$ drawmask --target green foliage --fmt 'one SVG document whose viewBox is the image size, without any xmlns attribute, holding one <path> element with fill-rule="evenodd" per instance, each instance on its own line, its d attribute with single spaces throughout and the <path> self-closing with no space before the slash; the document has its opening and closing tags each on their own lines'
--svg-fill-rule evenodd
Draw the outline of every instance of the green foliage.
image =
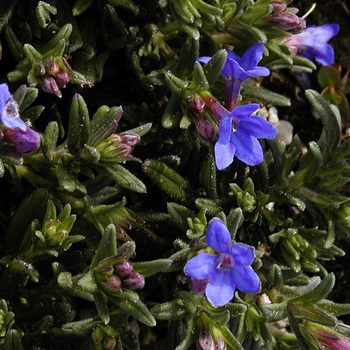
<svg viewBox="0 0 350 350">
<path fill-rule="evenodd" d="M 328 66 L 320 68 L 309 59 L 292 53 L 284 43 L 294 33 L 271 21 L 281 5 L 281 12 L 295 15 L 297 11 L 287 0 L 141 0 L 10 1 L 0 0 L 1 83 L 8 83 L 22 120 L 41 135 L 40 149 L 21 153 L 3 137 L 8 128 L 0 124 L 0 180 L 2 193 L 0 201 L 0 349 L 71 349 L 190 350 L 206 346 L 231 349 L 318 349 L 324 347 L 320 334 L 332 339 L 349 339 L 347 325 L 350 308 L 346 265 L 350 232 L 350 184 L 349 89 L 348 67 Z M 259 103 L 258 114 L 267 117 L 280 129 L 282 122 L 293 123 L 294 134 L 290 143 L 276 140 L 260 141 L 264 152 L 264 162 L 251 168 L 235 158 L 231 166 L 223 171 L 216 169 L 214 148 L 221 120 L 215 112 L 225 100 L 225 80 L 221 74 L 231 48 L 240 57 L 257 42 L 264 44 L 264 55 L 258 66 L 270 68 L 271 76 L 249 78 L 242 84 L 237 104 Z M 202 293 L 194 294 L 193 281 L 183 271 L 185 263 L 201 251 L 212 253 L 206 242 L 208 224 L 216 216 L 227 225 L 232 241 L 254 246 L 255 257 L 252 267 L 261 279 L 261 290 L 255 294 L 236 292 L 233 300 L 225 306 L 214 308 Z M 208 63 L 196 62 L 199 56 L 213 57 Z M 273 120 L 273 107 L 278 107 L 278 120 Z"/>
</svg>

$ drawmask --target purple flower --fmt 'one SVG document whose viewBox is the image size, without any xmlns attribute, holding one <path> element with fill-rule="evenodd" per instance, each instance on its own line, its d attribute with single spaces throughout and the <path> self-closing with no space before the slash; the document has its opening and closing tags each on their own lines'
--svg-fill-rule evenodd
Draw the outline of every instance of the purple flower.
<svg viewBox="0 0 350 350">
<path fill-rule="evenodd" d="M 314 26 L 310 26 L 306 28 L 300 33 L 292 36 L 288 38 L 284 41 L 284 45 L 288 46 L 293 54 L 299 54 L 311 60 L 314 58 L 315 60 L 323 65 L 331 65 L 334 61 L 334 51 L 332 47 L 327 42 L 334 36 L 338 33 L 339 29 L 339 24 L 326 24 L 318 27 Z"/>
<path fill-rule="evenodd" d="M 226 109 L 231 110 L 236 107 L 241 85 L 243 81 L 251 77 L 268 76 L 271 72 L 265 67 L 257 66 L 258 62 L 263 58 L 263 44 L 259 43 L 256 43 L 245 52 L 241 58 L 232 51 L 226 50 L 228 54 L 228 57 L 221 73 L 226 82 L 225 97 L 225 105 Z M 204 56 L 197 58 L 198 62 L 208 63 L 212 57 Z"/>
<path fill-rule="evenodd" d="M 261 284 L 258 276 L 250 266 L 255 258 L 254 248 L 245 244 L 241 243 L 230 244 L 231 237 L 229 231 L 220 219 L 213 219 L 209 224 L 206 236 L 206 241 L 208 245 L 219 253 L 215 255 L 207 253 L 201 252 L 187 262 L 184 269 L 185 273 L 189 276 L 196 279 L 203 279 L 210 278 L 209 282 L 205 290 L 205 294 L 210 303 L 215 307 L 222 306 L 228 303 L 232 300 L 236 288 L 245 293 L 256 293 L 260 290 Z"/>
<path fill-rule="evenodd" d="M 13 98 L 9 91 L 8 85 L 5 83 L 0 85 L 0 120 L 2 125 L 8 128 L 15 129 L 19 129 L 25 131 L 27 127 L 26 123 L 21 119 L 19 114 L 17 102 Z"/>
<path fill-rule="evenodd" d="M 16 148 L 18 152 L 26 152 L 38 149 L 40 145 L 40 134 L 29 127 L 24 131 L 17 129 L 6 129 L 3 131 L 4 135 L 4 139 L 9 143 L 13 144 Z"/>
<path fill-rule="evenodd" d="M 220 122 L 219 127 L 219 138 L 215 145 L 215 159 L 217 168 L 220 170 L 224 169 L 232 163 L 235 156 L 243 162 L 252 166 L 259 164 L 263 161 L 263 153 L 262 148 L 257 138 L 262 138 L 273 139 L 277 132 L 276 127 L 260 116 L 251 116 L 259 108 L 259 104 L 248 104 L 237 107 L 231 112 L 227 112 Z"/>
</svg>

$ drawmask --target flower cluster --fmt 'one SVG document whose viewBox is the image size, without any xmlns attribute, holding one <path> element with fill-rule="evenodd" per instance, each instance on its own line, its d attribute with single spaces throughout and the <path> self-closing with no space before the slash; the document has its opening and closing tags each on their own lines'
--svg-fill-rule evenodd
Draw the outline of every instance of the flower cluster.
<svg viewBox="0 0 350 350">
<path fill-rule="evenodd" d="M 215 307 L 222 306 L 228 303 L 233 299 L 236 288 L 241 291 L 247 293 L 256 293 L 261 289 L 261 284 L 258 276 L 254 270 L 250 267 L 255 257 L 254 248 L 242 243 L 238 243 L 230 244 L 231 236 L 225 224 L 219 219 L 213 219 L 209 224 L 206 239 L 207 244 L 219 254 L 213 254 L 201 252 L 187 262 L 184 269 L 185 273 L 192 278 L 199 280 L 209 279 L 205 289 L 205 294 L 210 303 Z"/>
<path fill-rule="evenodd" d="M 7 84 L 0 84 L 0 120 L 1 124 L 0 137 L 0 142 L 5 143 L 13 144 L 16 148 L 18 152 L 27 152 L 33 150 L 38 149 L 40 145 L 40 134 L 28 127 L 26 123 L 21 119 L 19 114 L 18 105 L 11 95 Z"/>
<path fill-rule="evenodd" d="M 112 294 L 122 292 L 122 287 L 125 287 L 131 290 L 143 289 L 145 282 L 144 276 L 138 273 L 133 271 L 132 263 L 126 260 L 122 260 L 119 256 L 115 256 L 104 260 L 97 266 L 96 271 L 96 279 L 99 283 L 103 290 L 107 292 Z"/>
</svg>

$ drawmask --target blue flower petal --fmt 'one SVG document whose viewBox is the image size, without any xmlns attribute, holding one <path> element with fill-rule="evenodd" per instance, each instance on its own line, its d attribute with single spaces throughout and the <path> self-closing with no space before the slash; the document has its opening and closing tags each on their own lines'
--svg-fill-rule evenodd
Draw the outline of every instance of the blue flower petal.
<svg viewBox="0 0 350 350">
<path fill-rule="evenodd" d="M 217 142 L 214 147 L 215 160 L 216 166 L 219 170 L 222 170 L 228 167 L 233 161 L 235 153 L 236 148 L 234 144 L 232 143 L 222 144 L 218 142 Z"/>
<path fill-rule="evenodd" d="M 235 156 L 243 162 L 249 165 L 254 166 L 260 164 L 263 160 L 263 153 L 262 148 L 258 140 L 247 133 L 240 130 L 236 131 L 231 137 L 231 141 L 236 147 L 236 151 Z"/>
<path fill-rule="evenodd" d="M 207 253 L 199 253 L 194 257 L 187 262 L 185 266 L 184 271 L 188 276 L 198 279 L 205 279 L 209 277 L 215 273 L 217 265 L 217 260 L 218 256 Z"/>
<path fill-rule="evenodd" d="M 208 56 L 204 56 L 200 57 L 196 60 L 199 62 L 205 63 L 205 64 L 209 62 L 210 61 L 212 57 Z"/>
<path fill-rule="evenodd" d="M 228 303 L 233 299 L 235 288 L 233 281 L 233 275 L 229 272 L 224 272 L 218 269 L 215 274 L 211 276 L 211 278 L 205 290 L 205 294 L 209 302 L 215 307 L 223 306 Z"/>
<path fill-rule="evenodd" d="M 231 236 L 226 226 L 220 219 L 216 219 L 214 218 L 209 224 L 206 236 L 206 241 L 209 246 L 215 250 L 216 250 L 222 253 L 228 253 L 229 251 L 229 245 L 231 240 Z"/>
<path fill-rule="evenodd" d="M 240 63 L 240 57 L 235 53 L 231 50 L 226 50 L 226 51 L 228 55 L 228 59 L 234 60 L 235 61 L 239 63 Z"/>
<path fill-rule="evenodd" d="M 263 56 L 263 51 L 264 47 L 262 43 L 257 43 L 253 45 L 243 54 L 243 55 L 240 60 L 240 64 L 242 68 L 246 71 L 248 71 L 254 68 L 262 58 Z"/>
<path fill-rule="evenodd" d="M 338 24 L 326 24 L 318 27 L 312 26 L 305 28 L 305 30 L 301 33 L 308 32 L 309 30 L 314 37 L 316 42 L 326 42 L 331 39 L 331 38 L 337 34 L 340 28 Z"/>
<path fill-rule="evenodd" d="M 237 107 L 231 112 L 231 116 L 235 117 L 235 116 L 239 117 L 241 116 L 245 116 L 249 117 L 249 116 L 260 108 L 259 104 L 253 103 L 249 103 L 251 104 L 247 104 L 240 106 Z"/>
<path fill-rule="evenodd" d="M 314 55 L 315 60 L 325 66 L 330 65 L 334 62 L 334 52 L 333 48 L 329 45 L 327 44 L 320 49 L 310 48 L 309 50 L 312 55 L 313 57 Z"/>
<path fill-rule="evenodd" d="M 230 115 L 229 117 L 223 118 L 220 122 L 219 128 L 218 133 L 219 131 L 219 137 L 218 142 L 222 144 L 225 144 L 229 142 L 231 136 L 232 130 L 232 118 Z"/>
<path fill-rule="evenodd" d="M 235 243 L 231 245 L 230 253 L 234 258 L 236 264 L 242 265 L 246 266 L 251 265 L 254 260 L 255 256 L 254 248 L 253 247 L 243 243 Z"/>
<path fill-rule="evenodd" d="M 237 82 L 240 81 L 240 82 L 248 78 L 249 78 L 249 74 L 242 68 L 238 62 L 230 59 L 227 59 L 226 63 L 221 73 L 224 78 L 229 79 L 236 80 Z"/>
<path fill-rule="evenodd" d="M 19 115 L 17 102 L 13 99 L 9 91 L 7 84 L 0 84 L 0 120 L 3 125 L 8 128 L 15 129 L 19 129 L 26 132 L 27 127 L 26 123 L 21 119 Z"/>
<path fill-rule="evenodd" d="M 234 268 L 231 273 L 232 277 L 232 280 L 235 286 L 241 291 L 247 293 L 256 293 L 260 290 L 261 286 L 261 283 L 259 278 L 255 271 L 249 266 L 248 267 L 237 264 Z"/>
<path fill-rule="evenodd" d="M 270 75 L 270 70 L 268 68 L 259 66 L 257 66 L 247 72 L 248 73 L 250 77 L 268 76 Z"/>
<path fill-rule="evenodd" d="M 243 131 L 247 134 L 249 134 L 254 137 L 259 138 L 273 139 L 276 135 L 277 129 L 274 125 L 266 120 L 260 116 L 253 116 L 249 117 L 245 117 L 239 119 L 239 131 Z"/>
</svg>

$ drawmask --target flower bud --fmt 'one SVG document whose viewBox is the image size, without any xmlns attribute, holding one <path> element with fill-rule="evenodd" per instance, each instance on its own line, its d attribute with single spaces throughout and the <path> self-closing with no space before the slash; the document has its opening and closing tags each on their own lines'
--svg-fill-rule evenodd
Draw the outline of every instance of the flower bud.
<svg viewBox="0 0 350 350">
<path fill-rule="evenodd" d="M 26 152 L 38 149 L 40 145 L 40 134 L 33 130 L 28 127 L 25 131 L 18 129 L 7 129 L 3 130 L 4 135 L 4 139 L 9 143 L 13 144 L 16 148 L 18 152 Z"/>
<path fill-rule="evenodd" d="M 48 92 L 46 93 L 55 94 L 58 98 L 62 97 L 62 95 L 54 78 L 50 76 L 45 76 L 42 83 L 41 87 L 43 91 Z"/>
<path fill-rule="evenodd" d="M 133 146 L 139 142 L 140 142 L 141 138 L 139 135 L 133 132 L 125 131 L 127 132 L 120 133 L 119 135 L 121 138 L 121 142 L 130 146 Z"/>
<path fill-rule="evenodd" d="M 69 81 L 69 76 L 67 72 L 65 71 L 61 71 L 57 73 L 55 77 L 56 79 L 57 84 L 60 86 L 65 87 L 65 86 Z"/>
<path fill-rule="evenodd" d="M 114 275 L 112 275 L 107 278 L 105 282 L 102 282 L 102 286 L 108 291 L 112 292 L 113 293 L 120 292 L 122 291 L 121 286 L 121 281 L 119 277 Z"/>
<path fill-rule="evenodd" d="M 115 266 L 115 270 L 118 275 L 122 277 L 126 277 L 130 275 L 132 273 L 133 269 L 133 267 L 131 263 L 125 260 L 123 260 Z"/>
<path fill-rule="evenodd" d="M 98 273 L 104 274 L 106 276 L 110 276 L 112 275 L 114 271 L 114 267 L 110 264 L 109 263 L 106 263 L 98 265 L 96 269 Z"/>
<path fill-rule="evenodd" d="M 132 272 L 127 279 L 124 280 L 124 283 L 126 287 L 132 290 L 141 289 L 144 287 L 145 283 L 145 281 L 144 276 L 138 273 Z"/>
<path fill-rule="evenodd" d="M 271 1 L 270 4 L 271 5 L 273 6 L 273 12 L 271 13 L 275 14 L 283 12 L 287 7 L 287 6 L 284 2 L 280 1 Z"/>
<path fill-rule="evenodd" d="M 51 75 L 54 76 L 59 72 L 59 68 L 55 61 L 54 62 L 54 58 L 52 56 L 48 58 L 45 61 L 46 68 L 46 72 Z"/>
<path fill-rule="evenodd" d="M 216 349 L 215 344 L 215 342 L 212 336 L 209 332 L 201 332 L 199 335 L 198 344 L 199 342 L 199 349 L 202 350 L 214 350 Z"/>
<path fill-rule="evenodd" d="M 205 102 L 199 96 L 191 95 L 190 95 L 189 99 L 188 99 L 190 107 L 196 114 L 199 113 L 200 113 L 204 110 L 205 104 Z"/>
<path fill-rule="evenodd" d="M 274 14 L 269 17 L 268 20 L 271 24 L 279 28 L 281 28 L 287 30 L 293 30 L 300 27 L 301 25 L 301 21 L 303 24 L 303 19 L 300 18 L 296 15 L 292 13 L 288 12 L 284 12 L 282 13 Z"/>
<path fill-rule="evenodd" d="M 216 131 L 215 127 L 203 116 L 202 115 L 198 115 L 195 119 L 194 121 L 197 127 L 197 129 L 200 135 L 203 140 L 212 142 L 215 139 Z"/>
</svg>

